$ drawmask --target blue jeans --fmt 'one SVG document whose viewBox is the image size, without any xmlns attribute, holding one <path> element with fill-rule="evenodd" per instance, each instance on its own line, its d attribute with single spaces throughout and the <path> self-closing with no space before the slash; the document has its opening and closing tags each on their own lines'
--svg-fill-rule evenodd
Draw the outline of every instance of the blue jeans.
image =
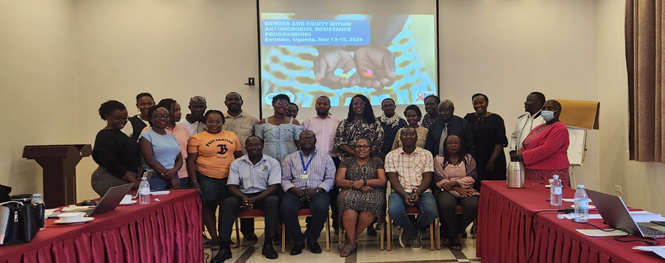
<svg viewBox="0 0 665 263">
<path fill-rule="evenodd" d="M 417 218 L 410 218 L 406 215 L 404 199 L 397 193 L 394 192 L 389 195 L 388 207 L 389 205 L 389 214 L 392 220 L 398 225 L 403 228 L 408 238 L 412 238 L 416 237 L 421 228 L 425 228 L 435 221 L 438 214 L 436 202 L 433 195 L 429 192 L 424 193 L 420 196 L 416 206 L 419 210 L 419 214 Z M 410 196 L 412 193 L 406 193 Z"/>
<path fill-rule="evenodd" d="M 161 191 L 165 190 L 171 185 L 170 181 L 165 179 L 158 174 L 157 172 L 153 172 L 149 181 L 151 191 Z"/>
</svg>

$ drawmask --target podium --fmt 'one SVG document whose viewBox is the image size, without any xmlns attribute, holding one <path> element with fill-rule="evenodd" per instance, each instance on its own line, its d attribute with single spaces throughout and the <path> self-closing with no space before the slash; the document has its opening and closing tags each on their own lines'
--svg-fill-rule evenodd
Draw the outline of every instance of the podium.
<svg viewBox="0 0 665 263">
<path fill-rule="evenodd" d="M 23 158 L 30 159 L 34 159 L 43 169 L 43 199 L 47 208 L 51 208 L 68 205 L 76 202 L 76 166 L 83 157 L 91 156 L 92 150 L 90 144 L 78 144 L 76 145 L 29 145 L 24 147 L 23 154 Z"/>
</svg>

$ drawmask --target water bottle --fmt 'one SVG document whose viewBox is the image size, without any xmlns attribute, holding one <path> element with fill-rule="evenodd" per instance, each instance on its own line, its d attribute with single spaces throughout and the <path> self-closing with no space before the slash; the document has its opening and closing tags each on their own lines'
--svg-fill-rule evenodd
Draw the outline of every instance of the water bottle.
<svg viewBox="0 0 665 263">
<path fill-rule="evenodd" d="M 45 221 L 46 217 L 45 212 L 45 204 L 41 198 L 41 194 L 37 193 L 35 193 L 34 195 L 33 193 L 31 204 L 34 206 L 37 213 L 38 223 L 39 227 L 43 230 L 45 227 Z"/>
<path fill-rule="evenodd" d="M 550 187 L 550 204 L 553 206 L 561 206 L 562 204 L 562 185 L 561 180 L 560 180 L 558 175 L 553 175 L 553 179 L 551 184 Z"/>
<path fill-rule="evenodd" d="M 574 213 L 574 221 L 578 223 L 584 223 L 588 222 L 589 209 L 588 206 L 588 196 L 585 190 L 584 185 L 578 185 L 574 197 L 575 208 Z"/>
<path fill-rule="evenodd" d="M 139 204 L 144 205 L 150 204 L 150 186 L 146 176 L 143 176 L 140 183 L 138 191 L 139 191 Z"/>
</svg>

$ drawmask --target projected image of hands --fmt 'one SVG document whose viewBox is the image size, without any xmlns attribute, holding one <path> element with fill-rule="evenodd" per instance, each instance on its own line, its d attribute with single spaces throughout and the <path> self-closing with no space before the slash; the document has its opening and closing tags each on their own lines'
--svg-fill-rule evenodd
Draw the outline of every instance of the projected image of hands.
<svg viewBox="0 0 665 263">
<path fill-rule="evenodd" d="M 331 98 L 331 107 L 348 105 L 349 101 L 355 94 L 362 93 L 369 97 L 372 103 L 378 105 L 382 98 L 391 97 L 399 104 L 413 104 L 422 103 L 425 96 L 436 93 L 436 42 L 435 19 L 434 14 L 390 15 L 344 14 L 323 16 L 319 19 L 301 19 L 297 15 L 286 13 L 262 13 L 260 33 L 261 41 L 261 73 L 263 102 L 270 102 L 272 96 L 282 93 L 287 94 L 301 107 L 313 107 L 317 97 L 324 95 Z"/>
</svg>

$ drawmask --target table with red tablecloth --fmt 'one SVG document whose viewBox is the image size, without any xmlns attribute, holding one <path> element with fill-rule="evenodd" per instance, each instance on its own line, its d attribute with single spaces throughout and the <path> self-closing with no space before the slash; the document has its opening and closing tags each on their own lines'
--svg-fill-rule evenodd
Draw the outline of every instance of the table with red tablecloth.
<svg viewBox="0 0 665 263">
<path fill-rule="evenodd" d="M 542 181 L 526 181 L 526 188 L 518 189 L 508 188 L 505 181 L 483 181 L 480 199 L 478 217 L 476 255 L 481 258 L 483 263 L 504 262 L 526 262 L 533 249 L 532 262 L 548 263 L 553 262 L 607 263 L 628 262 L 664 262 L 661 258 L 651 252 L 632 250 L 633 246 L 647 245 L 641 242 L 635 242 L 625 243 L 617 241 L 612 237 L 590 237 L 579 233 L 574 229 L 595 229 L 591 225 L 575 223 L 571 220 L 557 218 L 557 213 L 536 211 L 569 208 L 573 204 L 565 201 L 561 207 L 552 207 L 548 201 L 550 193 Z M 563 198 L 573 198 L 575 190 L 570 188 L 563 188 Z M 603 228 L 611 228 L 599 220 L 590 219 L 590 223 Z M 633 236 L 626 239 L 638 239 Z"/>
<path fill-rule="evenodd" d="M 152 196 L 150 205 L 142 205 L 118 206 L 115 210 L 102 214 L 93 216 L 95 220 L 79 225 L 55 225 L 55 219 L 47 219 L 45 229 L 40 231 L 29 244 L 0 247 L 0 263 L 37 262 L 116 262 L 120 263 L 143 262 L 203 262 L 203 248 L 201 234 L 203 229 L 202 222 L 202 203 L 198 191 L 188 189 L 170 190 L 168 195 Z"/>
</svg>

